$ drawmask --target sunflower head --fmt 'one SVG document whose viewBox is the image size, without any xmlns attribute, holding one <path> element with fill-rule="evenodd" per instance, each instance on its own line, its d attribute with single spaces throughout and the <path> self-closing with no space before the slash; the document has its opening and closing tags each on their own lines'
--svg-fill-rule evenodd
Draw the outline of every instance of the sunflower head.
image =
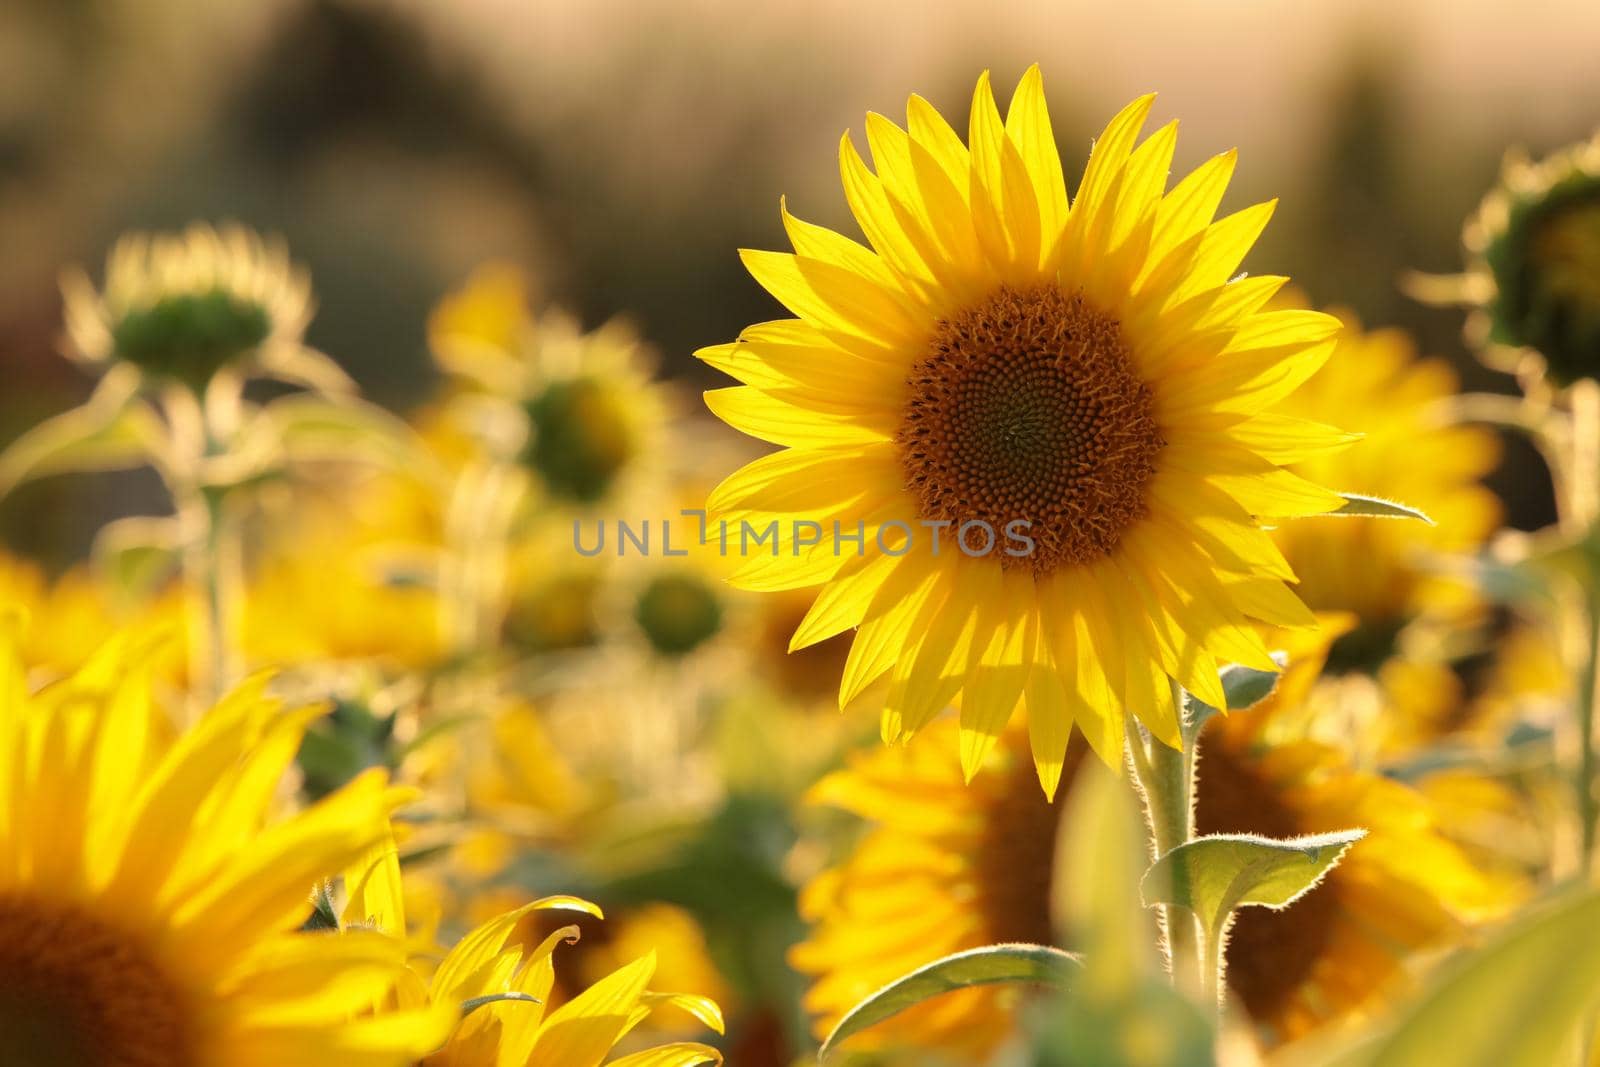
<svg viewBox="0 0 1600 1067">
<path fill-rule="evenodd" d="M 591 504 L 605 497 L 619 475 L 637 453 L 638 445 L 625 394 L 602 378 L 583 376 L 549 383 L 524 404 L 532 435 L 523 455 L 524 462 L 537 473 L 553 496 L 576 503 Z"/>
<path fill-rule="evenodd" d="M 1371 832 L 1318 887 L 1288 910 L 1244 909 L 1236 919 L 1227 948 L 1229 986 L 1267 1043 L 1284 1041 L 1362 1012 L 1376 992 L 1403 980 L 1406 954 L 1452 943 L 1472 919 L 1494 915 L 1512 900 L 1504 884 L 1485 875 L 1443 832 L 1429 797 L 1404 785 L 1354 767 L 1346 753 L 1303 737 L 1298 729 L 1327 644 L 1297 638 L 1289 669 L 1272 699 L 1248 711 L 1214 717 L 1202 732 L 1198 755 L 1197 822 L 1202 833 L 1241 832 L 1288 838 L 1360 824 Z M 860 815 L 870 823 L 839 864 L 816 876 L 802 892 L 802 912 L 812 932 L 792 953 L 790 963 L 813 980 L 804 1002 L 823 1035 L 856 1003 L 889 981 L 945 955 L 1003 941 L 1051 942 L 1050 890 L 1062 807 L 1029 788 L 1029 740 L 1025 730 L 1010 726 L 966 788 L 949 750 L 959 723 L 942 717 L 910 744 L 862 754 L 818 784 L 809 799 Z M 1015 992 L 966 989 L 924 1002 L 862 1035 L 861 1042 L 962 1053 L 958 1062 L 981 1062 L 1016 1024 Z M 1062 778 L 1070 786 L 1089 748 L 1074 737 Z"/>
<path fill-rule="evenodd" d="M 1267 306 L 1285 278 L 1239 275 L 1239 265 L 1273 209 L 1266 203 L 1214 221 L 1235 154 L 1218 155 L 1167 191 L 1176 124 L 1139 141 L 1153 98 L 1136 99 L 1106 126 L 1070 198 L 1036 67 L 1026 72 L 1003 119 L 986 74 L 975 88 L 966 143 L 924 99 L 911 97 L 905 128 L 871 114 L 865 127 L 875 169 L 870 169 L 847 134 L 840 148 L 845 194 L 868 245 L 781 213 L 794 253 L 744 251 L 746 268 L 797 317 L 749 327 L 736 342 L 699 353 L 745 385 L 707 393 L 708 407 L 735 428 L 784 448 L 733 473 L 712 493 L 709 508 L 735 527 L 777 528 L 777 543 L 743 551 L 733 584 L 763 591 L 813 590 L 815 603 L 793 636 L 796 649 L 855 631 L 840 683 L 841 705 L 883 680 L 885 739 L 907 738 L 947 705 L 960 704 L 962 766 L 972 776 L 1016 707 L 1024 707 L 1040 782 L 1053 792 L 1075 727 L 1107 761 L 1120 766 L 1126 712 L 1175 745 L 1179 726 L 1169 678 L 1219 706 L 1218 659 L 1271 668 L 1251 621 L 1304 626 L 1311 616 L 1283 584 L 1293 575 L 1262 527 L 1279 519 L 1334 510 L 1343 498 L 1284 468 L 1289 462 L 1348 443 L 1349 435 L 1271 410 L 1327 358 L 1340 323 L 1318 312 Z"/>
<path fill-rule="evenodd" d="M 647 581 L 638 594 L 634 610 L 635 621 L 653 650 L 663 657 L 674 658 L 685 656 L 704 645 L 721 631 L 724 619 L 724 605 L 721 597 L 705 575 L 689 570 L 665 571 Z"/>
<path fill-rule="evenodd" d="M 1559 386 L 1600 375 L 1600 139 L 1600 135 L 1535 162 L 1517 155 L 1507 158 L 1499 186 L 1488 195 L 1464 231 L 1464 241 L 1479 273 L 1492 283 L 1486 289 L 1487 340 L 1496 345 L 1537 352 L 1543 359 L 1547 375 Z"/>
<path fill-rule="evenodd" d="M 337 1062 L 359 1047 L 374 1063 L 403 1067 L 442 1041 L 450 1017 L 390 1013 L 358 1023 L 351 1020 L 380 1000 L 405 967 L 401 947 L 379 936 L 321 937 L 302 933 L 308 893 L 386 835 L 389 813 L 402 798 L 388 790 L 380 773 L 367 774 L 305 811 L 275 817 L 277 787 L 315 712 L 287 711 L 264 695 L 264 679 L 251 680 L 184 733 L 173 729 L 151 695 L 148 641 L 114 640 L 77 673 L 31 695 L 8 650 L 0 668 L 0 825 L 0 1032 L 5 1034 L 6 1062 L 28 1067 L 78 1064 L 87 1067 L 207 1067 L 240 1063 L 241 1048 L 276 1062 Z M 301 988 L 311 973 L 328 982 L 309 1000 Z"/>
<path fill-rule="evenodd" d="M 494 1002 L 467 1015 L 442 1047 L 422 1061 L 422 1067 L 478 1067 L 495 1064 L 518 1067 L 548 1064 L 564 1067 L 598 1067 L 605 1062 L 634 1062 L 634 1057 L 612 1060 L 617 1047 L 636 1043 L 635 1030 L 658 1011 L 678 1013 L 720 1032 L 724 1023 L 717 1003 L 701 995 L 653 992 L 648 986 L 661 970 L 654 948 L 564 996 L 558 1007 L 550 1005 L 557 986 L 556 950 L 580 939 L 579 916 L 601 917 L 598 907 L 578 898 L 554 897 L 538 900 L 491 919 L 462 939 L 434 972 L 428 994 L 434 1001 L 450 1004 L 507 993 L 526 995 L 521 1002 Z M 689 1066 L 722 1063 L 721 1053 L 702 1043 L 684 1041 L 655 1046 L 637 1053 L 638 1061 Z M 564 913 L 569 917 L 566 925 L 546 924 L 550 932 L 528 945 L 517 943 L 531 916 Z"/>
<path fill-rule="evenodd" d="M 1363 330 L 1351 314 L 1339 312 L 1346 326 L 1328 363 L 1286 401 L 1281 410 L 1288 416 L 1311 418 L 1320 412 L 1339 411 L 1348 429 L 1362 438 L 1348 447 L 1303 456 L 1290 469 L 1312 482 L 1351 488 L 1385 499 L 1404 501 L 1428 513 L 1434 524 L 1363 518 L 1281 525 L 1271 535 L 1299 580 L 1296 593 L 1314 612 L 1353 612 L 1360 621 L 1334 644 L 1329 669 L 1373 671 L 1394 652 L 1404 627 L 1418 616 L 1454 616 L 1471 608 L 1476 599 L 1465 584 L 1440 575 L 1436 562 L 1441 556 L 1470 554 L 1482 547 L 1497 526 L 1502 512 L 1497 497 L 1480 481 L 1499 462 L 1499 438 L 1486 428 L 1451 424 L 1444 416 L 1445 405 L 1459 389 L 1459 378 L 1443 359 L 1419 357 L 1409 336 L 1394 329 Z"/>
<path fill-rule="evenodd" d="M 585 333 L 571 316 L 552 310 L 535 315 L 529 305 L 529 284 L 521 272 L 508 264 L 489 264 L 476 271 L 459 290 L 442 299 L 429 320 L 429 338 L 437 363 L 463 391 L 514 406 L 511 418 L 522 426 L 514 458 L 532 472 L 552 500 L 571 505 L 590 505 L 616 494 L 620 482 L 649 456 L 665 402 L 664 389 L 650 381 L 650 357 L 632 330 L 618 321 Z"/>
<path fill-rule="evenodd" d="M 83 275 L 69 275 L 64 284 L 70 353 L 92 363 L 127 363 L 155 382 L 176 382 L 199 392 L 222 370 L 252 362 L 267 366 L 303 362 L 300 339 L 310 315 L 310 287 L 304 273 L 291 265 L 283 248 L 237 226 L 219 230 L 197 225 L 180 235 L 131 235 L 118 242 L 109 256 L 104 289 L 97 292 Z"/>
<path fill-rule="evenodd" d="M 514 589 L 503 626 L 504 637 L 516 649 L 534 654 L 565 652 L 592 646 L 601 639 L 597 608 L 602 584 L 601 575 L 588 569 L 572 568 L 525 583 Z"/>
</svg>

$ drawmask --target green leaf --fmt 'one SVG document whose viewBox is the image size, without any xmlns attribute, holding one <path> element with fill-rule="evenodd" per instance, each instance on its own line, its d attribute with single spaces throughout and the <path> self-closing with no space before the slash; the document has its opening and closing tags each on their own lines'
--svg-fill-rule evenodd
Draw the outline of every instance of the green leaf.
<svg viewBox="0 0 1600 1067">
<path fill-rule="evenodd" d="M 26 481 L 59 473 L 120 470 L 138 467 L 151 460 L 160 446 L 161 429 L 154 415 L 141 404 L 129 404 L 112 409 L 92 401 L 39 423 L 16 439 L 0 456 L 0 498 Z"/>
<path fill-rule="evenodd" d="M 430 457 L 413 430 L 402 420 L 378 406 L 352 398 L 330 400 L 316 394 L 295 394 L 273 401 L 260 413 L 263 421 L 277 437 L 286 456 L 293 462 L 365 462 L 423 473 L 429 469 Z"/>
<path fill-rule="evenodd" d="M 1451 1067 L 1540 1067 L 1577 1061 L 1576 1042 L 1592 1036 L 1579 1028 L 1593 1025 L 1591 1015 L 1600 999 L 1600 892 L 1592 890 L 1566 895 L 1535 908 L 1481 948 L 1459 956 L 1444 968 L 1430 989 L 1372 1037 L 1363 1038 L 1357 1046 L 1294 1061 L 1313 1067 L 1410 1067 L 1415 1064 L 1447 1064 Z"/>
<path fill-rule="evenodd" d="M 1077 956 L 1048 946 L 1028 944 L 1001 944 L 960 952 L 928 964 L 887 985 L 852 1008 L 829 1035 L 819 1051 L 819 1059 L 825 1059 L 841 1042 L 923 1001 L 951 991 L 985 985 L 1022 983 L 1061 987 L 1068 986 L 1081 967 Z"/>
<path fill-rule="evenodd" d="M 181 564 L 181 541 L 179 523 L 172 517 L 133 516 L 112 521 L 101 528 L 93 543 L 92 556 L 97 570 L 113 589 L 134 598 L 143 597 L 177 572 Z"/>
<path fill-rule="evenodd" d="M 1139 901 L 1139 879 L 1149 863 L 1145 829 L 1126 777 L 1112 773 L 1101 762 L 1085 760 L 1080 766 L 1060 820 L 1056 841 L 1052 896 L 1052 916 L 1058 942 L 1081 950 L 1086 961 L 1085 974 L 1077 992 L 1100 1004 L 1123 999 L 1142 978 L 1158 973 L 1155 947 L 1159 936 L 1153 914 Z"/>
<path fill-rule="evenodd" d="M 1367 834 L 1365 830 L 1349 830 L 1280 840 L 1247 834 L 1229 834 L 1200 837 L 1172 849 L 1152 866 L 1143 880 L 1142 891 L 1146 905 L 1167 904 L 1183 906 L 1198 916 L 1210 939 L 1219 938 L 1234 910 L 1252 905 L 1281 910 L 1315 886 L 1339 861 L 1348 848 Z"/>
<path fill-rule="evenodd" d="M 1350 493 L 1340 493 L 1346 503 L 1340 508 L 1327 514 L 1340 517 L 1353 516 L 1419 520 L 1431 526 L 1436 524 L 1427 514 L 1420 510 L 1400 503 L 1379 498 Z"/>
<path fill-rule="evenodd" d="M 1214 1013 L 1176 991 L 1165 976 L 1150 975 L 1116 1002 L 1096 1004 L 1079 995 L 1063 995 L 1029 1004 L 1024 1016 L 1033 1039 L 1012 1051 L 1011 1057 L 999 1059 L 993 1067 L 1216 1067 Z"/>
<path fill-rule="evenodd" d="M 490 1004 L 503 1002 L 542 1003 L 540 999 L 524 992 L 509 991 L 500 993 L 483 995 L 465 1000 L 460 1004 L 460 1017 L 464 1019 L 478 1009 Z"/>
<path fill-rule="evenodd" d="M 1248 710 L 1272 694 L 1281 672 L 1270 672 L 1235 664 L 1224 668 L 1220 673 L 1228 711 Z M 1185 697 L 1187 712 L 1184 729 L 1187 736 L 1192 740 L 1209 719 L 1216 715 L 1219 710 L 1187 693 Z M 1271 657 L 1282 667 L 1286 662 L 1285 654 L 1275 651 Z"/>
</svg>

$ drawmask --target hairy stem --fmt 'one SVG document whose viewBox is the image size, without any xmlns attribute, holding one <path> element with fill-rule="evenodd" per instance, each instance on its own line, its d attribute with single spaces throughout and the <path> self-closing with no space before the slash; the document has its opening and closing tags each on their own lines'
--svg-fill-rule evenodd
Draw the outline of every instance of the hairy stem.
<svg viewBox="0 0 1600 1067">
<path fill-rule="evenodd" d="M 1138 730 L 1130 731 L 1129 742 L 1134 768 L 1144 798 L 1153 854 L 1157 858 L 1193 838 L 1194 739 L 1186 729 L 1182 750 L 1174 749 Z M 1197 920 L 1186 908 L 1167 906 L 1161 908 L 1170 968 L 1176 985 L 1194 994 L 1211 987 L 1202 972 Z M 1174 698 L 1179 709 L 1184 707 L 1182 691 L 1174 685 Z"/>
</svg>

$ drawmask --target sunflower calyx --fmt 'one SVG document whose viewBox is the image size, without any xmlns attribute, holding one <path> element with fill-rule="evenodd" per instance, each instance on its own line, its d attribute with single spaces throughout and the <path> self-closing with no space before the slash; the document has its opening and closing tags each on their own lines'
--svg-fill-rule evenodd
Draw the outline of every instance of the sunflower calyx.
<svg viewBox="0 0 1600 1067">
<path fill-rule="evenodd" d="M 1600 138 L 1567 148 L 1538 163 L 1516 158 L 1508 160 L 1500 187 L 1491 193 L 1466 229 L 1466 244 L 1492 282 L 1492 296 L 1486 301 L 1488 342 L 1537 352 L 1542 356 L 1548 377 L 1559 387 L 1600 375 L 1600 284 L 1596 279 L 1600 256 Z"/>
<path fill-rule="evenodd" d="M 200 393 L 218 371 L 245 358 L 272 334 L 271 317 L 263 306 L 220 288 L 168 295 L 147 306 L 130 309 L 112 327 L 113 357 L 135 366 L 152 377 L 176 381 Z"/>
</svg>

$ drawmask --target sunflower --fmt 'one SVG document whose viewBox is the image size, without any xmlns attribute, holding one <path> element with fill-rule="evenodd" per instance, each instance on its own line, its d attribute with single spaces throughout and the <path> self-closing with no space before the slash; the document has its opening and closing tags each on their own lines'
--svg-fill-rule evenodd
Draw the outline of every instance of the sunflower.
<svg viewBox="0 0 1600 1067">
<path fill-rule="evenodd" d="M 747 549 L 735 584 L 765 590 L 817 587 L 815 604 L 791 642 L 798 649 L 857 627 L 841 682 L 841 704 L 886 677 L 885 738 L 905 738 L 958 700 L 963 771 L 974 776 L 1021 698 L 1041 784 L 1054 792 L 1075 723 L 1106 762 L 1120 765 L 1126 710 L 1173 746 L 1180 733 L 1169 678 L 1219 705 L 1218 659 L 1269 666 L 1249 619 L 1308 626 L 1312 617 L 1283 584 L 1293 576 L 1257 520 L 1329 512 L 1343 500 L 1280 466 L 1348 443 L 1348 434 L 1267 410 L 1318 369 L 1332 350 L 1338 320 L 1310 310 L 1263 310 L 1285 278 L 1237 276 L 1240 262 L 1272 212 L 1271 202 L 1211 221 L 1236 160 L 1232 151 L 1211 159 L 1164 194 L 1177 124 L 1136 143 L 1154 98 L 1138 98 L 1105 127 L 1070 206 L 1037 68 L 1024 75 L 1003 124 L 986 73 L 976 84 L 967 147 L 924 99 L 910 98 L 907 131 L 874 114 L 866 122 L 877 173 L 870 172 L 847 135 L 840 150 L 846 196 L 871 249 L 781 212 L 796 253 L 743 252 L 750 273 L 799 317 L 749 327 L 736 342 L 702 350 L 700 357 L 747 384 L 706 393 L 708 407 L 737 430 L 786 447 L 738 470 L 713 492 L 709 506 L 737 529 L 776 530 L 776 546 Z"/>
<path fill-rule="evenodd" d="M 429 319 L 430 342 L 438 364 L 469 397 L 502 401 L 515 407 L 498 418 L 469 420 L 483 426 L 504 427 L 491 446 L 511 452 L 538 480 L 550 500 L 583 507 L 613 496 L 631 477 L 652 463 L 658 430 L 668 406 L 663 388 L 651 381 L 651 364 L 636 334 L 615 320 L 588 334 L 569 316 L 553 309 L 536 316 L 528 309 L 528 282 L 513 265 L 492 262 L 479 268 L 458 291 L 443 298 Z"/>
<path fill-rule="evenodd" d="M 1492 912 L 1504 899 L 1503 889 L 1478 873 L 1436 829 L 1425 797 L 1401 785 L 1357 770 L 1334 748 L 1277 729 L 1295 720 L 1321 664 L 1315 652 L 1295 662 L 1268 705 L 1212 720 L 1200 738 L 1197 819 L 1200 832 L 1250 832 L 1286 837 L 1360 825 L 1371 832 L 1317 888 L 1287 911 L 1244 910 L 1227 945 L 1228 983 L 1267 1042 L 1283 1041 L 1355 1011 L 1401 977 L 1405 953 L 1450 942 L 1470 919 Z M 804 1001 L 823 1035 L 858 1001 L 892 979 L 950 953 L 1004 941 L 1051 942 L 1049 894 L 1061 801 L 1051 802 L 1032 789 L 1027 736 L 1013 725 L 965 790 L 945 747 L 958 725 L 947 717 L 933 723 L 915 744 L 863 754 L 815 787 L 811 800 L 869 819 L 872 826 L 843 862 L 810 882 L 801 907 L 813 930 L 790 959 L 814 981 Z M 864 1041 L 938 1049 L 958 1063 L 970 1062 L 995 1045 L 1012 1025 L 1013 991 L 964 990 L 923 1003 L 871 1031 Z M 1076 736 L 1068 745 L 1064 778 L 1069 782 L 1089 748 Z"/>
<path fill-rule="evenodd" d="M 350 1021 L 403 972 L 404 955 L 390 939 L 368 934 L 343 939 L 300 932 L 310 890 L 383 838 L 396 797 L 378 773 L 364 776 L 327 800 L 284 818 L 270 818 L 277 786 L 313 712 L 288 712 L 264 697 L 259 677 L 233 692 L 188 732 L 174 736 L 149 693 L 149 648 L 122 640 L 111 643 L 75 675 L 29 696 L 11 650 L 0 654 L 0 814 L 0 1032 L 5 1034 L 6 1062 L 21 1067 L 194 1067 L 329 1062 L 401 1066 L 439 1044 L 454 1012 L 409 1011 Z"/>
<path fill-rule="evenodd" d="M 521 944 L 516 937 L 534 916 L 553 910 L 600 919 L 600 910 L 590 902 L 569 895 L 538 899 L 492 918 L 462 938 L 434 969 L 425 967 L 425 945 L 415 968 L 395 987 L 391 1000 L 402 1007 L 477 1003 L 436 1051 L 422 1059 L 420 1067 L 625 1067 L 690 1067 L 721 1062 L 721 1053 L 698 1042 L 675 1042 L 611 1058 L 619 1043 L 661 1008 L 676 1008 L 720 1033 L 723 1019 L 715 1002 L 701 995 L 654 993 L 647 988 L 659 967 L 653 947 L 575 992 L 558 1007 L 549 1007 L 557 980 L 553 956 L 559 944 L 578 941 L 580 928 L 571 923 L 557 927 L 532 944 Z M 373 849 L 345 873 L 348 898 L 343 917 L 344 929 L 376 928 L 397 943 L 409 943 L 398 853 L 392 839 Z"/>
<path fill-rule="evenodd" d="M 252 661 L 264 664 L 365 661 L 422 670 L 438 663 L 444 653 L 437 591 L 430 580 L 437 555 L 419 535 L 410 497 L 423 488 L 386 474 L 351 483 L 340 482 L 319 490 L 295 492 L 273 523 L 255 560 L 242 601 L 240 643 Z"/>
<path fill-rule="evenodd" d="M 83 271 L 72 271 L 63 278 L 67 354 L 94 368 L 132 367 L 140 378 L 156 384 L 175 382 L 200 392 L 223 369 L 236 369 L 335 393 L 349 390 L 349 380 L 330 359 L 304 345 L 302 338 L 312 312 L 311 288 L 305 272 L 292 264 L 284 247 L 241 227 L 194 225 L 181 234 L 131 234 L 120 239 L 108 256 L 103 290 L 97 290 Z"/>
<path fill-rule="evenodd" d="M 1477 308 L 1467 326 L 1468 339 L 1481 348 L 1491 364 L 1514 371 L 1525 355 L 1536 355 L 1557 386 L 1600 375 L 1600 134 L 1534 162 L 1518 151 L 1506 155 L 1499 181 L 1464 227 L 1463 238 L 1470 269 L 1449 295 Z"/>
<path fill-rule="evenodd" d="M 1347 324 L 1330 361 L 1281 407 L 1286 414 L 1299 417 L 1337 410 L 1347 427 L 1365 438 L 1347 450 L 1304 459 L 1292 465 L 1293 472 L 1315 483 L 1360 486 L 1363 493 L 1405 502 L 1426 512 L 1436 525 L 1374 518 L 1283 525 L 1272 536 L 1299 578 L 1298 597 L 1316 612 L 1348 611 L 1360 616 L 1360 624 L 1335 647 L 1334 666 L 1373 669 L 1392 652 L 1401 627 L 1420 613 L 1457 614 L 1471 603 L 1466 587 L 1430 572 L 1429 561 L 1441 554 L 1468 554 L 1480 548 L 1499 523 L 1499 500 L 1479 481 L 1499 460 L 1498 438 L 1487 429 L 1445 423 L 1442 407 L 1459 388 L 1458 378 L 1443 359 L 1418 359 L 1410 339 L 1399 330 L 1362 331 L 1351 315 L 1341 314 Z"/>
<path fill-rule="evenodd" d="M 33 680 L 54 680 L 74 673 L 122 628 L 136 625 L 146 632 L 177 623 L 182 615 L 176 590 L 161 590 L 148 602 L 135 603 L 119 595 L 88 566 L 75 566 L 51 581 L 36 562 L 0 551 L 0 605 L 23 614 L 27 622 L 18 636 L 17 654 Z M 178 649 L 162 648 L 172 662 L 164 665 L 163 678 L 181 679 L 182 665 Z"/>
</svg>

